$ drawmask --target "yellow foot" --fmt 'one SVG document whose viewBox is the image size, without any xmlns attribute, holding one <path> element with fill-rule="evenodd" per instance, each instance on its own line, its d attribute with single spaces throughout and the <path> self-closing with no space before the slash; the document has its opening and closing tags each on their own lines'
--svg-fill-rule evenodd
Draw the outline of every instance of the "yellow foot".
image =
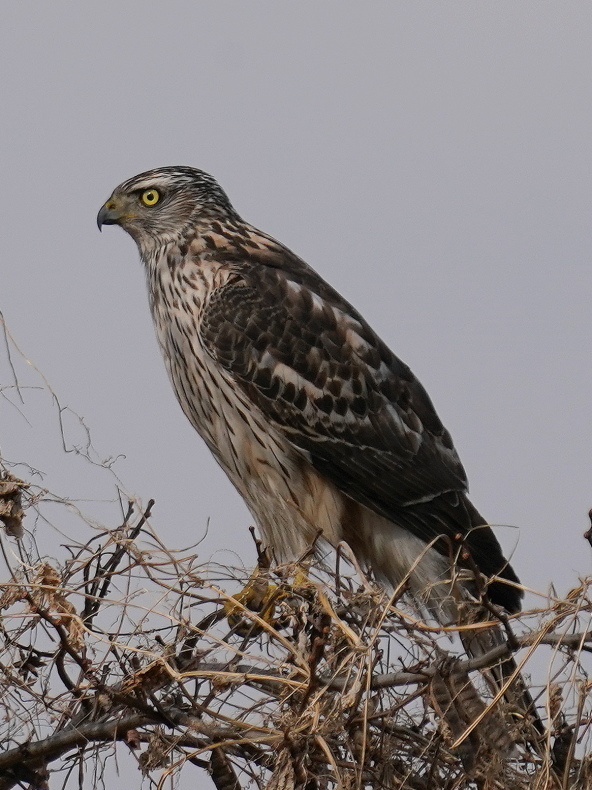
<svg viewBox="0 0 592 790">
<path fill-rule="evenodd" d="M 278 587 L 269 583 L 266 572 L 260 568 L 256 568 L 243 589 L 225 602 L 224 609 L 229 625 L 241 636 L 252 636 L 261 632 L 264 628 L 263 621 L 273 627 L 275 623 L 274 614 L 276 605 L 282 595 Z M 254 612 L 258 617 L 251 617 L 248 612 Z"/>
</svg>

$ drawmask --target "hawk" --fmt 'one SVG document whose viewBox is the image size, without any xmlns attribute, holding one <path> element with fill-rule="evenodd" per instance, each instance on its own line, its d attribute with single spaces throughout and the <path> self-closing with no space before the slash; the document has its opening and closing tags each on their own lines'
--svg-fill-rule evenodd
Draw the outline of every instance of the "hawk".
<svg viewBox="0 0 592 790">
<path fill-rule="evenodd" d="M 385 344 L 355 308 L 306 263 L 278 241 L 242 220 L 217 182 L 203 171 L 187 167 L 164 167 L 139 174 L 118 186 L 98 213 L 98 225 L 118 224 L 134 238 L 144 265 L 154 326 L 169 376 L 182 409 L 247 504 L 266 543 L 280 561 L 302 554 L 320 534 L 333 547 L 345 540 L 361 563 L 391 586 L 407 580 L 412 595 L 445 622 L 458 618 L 455 603 L 460 597 L 477 598 L 486 584 L 489 599 L 509 612 L 519 611 L 522 592 L 491 528 L 467 498 L 467 477 L 449 434 L 441 422 L 425 390 L 409 368 Z M 475 567 L 483 576 L 483 585 L 475 584 Z"/>
</svg>

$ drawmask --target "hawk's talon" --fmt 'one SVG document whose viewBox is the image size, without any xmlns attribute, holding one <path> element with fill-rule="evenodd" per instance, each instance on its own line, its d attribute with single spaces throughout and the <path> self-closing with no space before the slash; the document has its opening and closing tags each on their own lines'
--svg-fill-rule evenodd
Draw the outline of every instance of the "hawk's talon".
<svg viewBox="0 0 592 790">
<path fill-rule="evenodd" d="M 274 618 L 275 604 L 278 598 L 278 587 L 269 583 L 268 579 L 261 572 L 261 568 L 255 568 L 244 588 L 224 603 L 224 610 L 229 624 L 235 632 L 242 636 L 259 634 L 264 628 L 254 619 L 249 618 L 247 610 L 254 612 L 260 618 L 273 627 L 275 622 Z"/>
</svg>

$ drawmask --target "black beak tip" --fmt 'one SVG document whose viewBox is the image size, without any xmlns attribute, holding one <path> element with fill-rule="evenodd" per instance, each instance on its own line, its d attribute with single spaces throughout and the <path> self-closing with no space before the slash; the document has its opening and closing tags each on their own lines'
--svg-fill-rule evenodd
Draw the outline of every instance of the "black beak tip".
<svg viewBox="0 0 592 790">
<path fill-rule="evenodd" d="M 109 208 L 107 206 L 103 206 L 100 210 L 97 216 L 97 224 L 99 231 L 103 231 L 102 230 L 103 225 L 109 225 L 116 224 L 117 220 L 113 218 Z"/>
</svg>

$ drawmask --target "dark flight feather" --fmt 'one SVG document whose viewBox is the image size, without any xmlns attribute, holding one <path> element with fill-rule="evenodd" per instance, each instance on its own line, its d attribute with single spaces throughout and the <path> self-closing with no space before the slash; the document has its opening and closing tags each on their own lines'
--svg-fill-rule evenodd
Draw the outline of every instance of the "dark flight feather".
<svg viewBox="0 0 592 790">
<path fill-rule="evenodd" d="M 406 365 L 389 350 L 358 312 L 304 262 L 277 242 L 268 241 L 262 251 L 251 249 L 236 278 L 213 294 L 203 316 L 201 331 L 206 350 L 225 368 L 270 422 L 324 475 L 349 497 L 404 527 L 426 542 L 437 540 L 435 547 L 443 554 L 453 555 L 459 548 L 458 535 L 463 536 L 475 563 L 486 576 L 498 575 L 512 582 L 519 581 L 506 561 L 494 533 L 466 497 L 467 478 L 451 440 L 422 385 Z M 494 581 L 488 589 L 492 600 L 510 611 L 519 610 L 521 594 L 517 588 Z"/>
</svg>

